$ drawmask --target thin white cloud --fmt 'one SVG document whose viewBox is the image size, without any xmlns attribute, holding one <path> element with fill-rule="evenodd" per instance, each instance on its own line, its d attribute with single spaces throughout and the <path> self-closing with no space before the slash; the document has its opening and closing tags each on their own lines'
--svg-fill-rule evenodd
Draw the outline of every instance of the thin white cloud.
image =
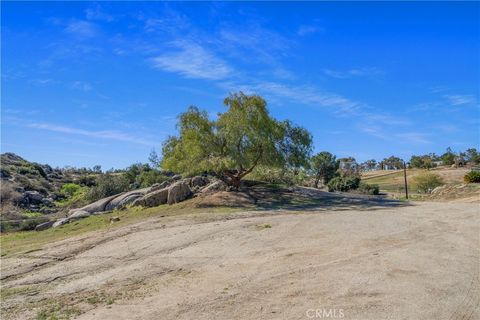
<svg viewBox="0 0 480 320">
<path fill-rule="evenodd" d="M 51 85 L 57 83 L 55 80 L 51 79 L 31 79 L 33 80 L 29 80 L 29 84 L 30 83 L 36 86 L 46 86 Z"/>
<path fill-rule="evenodd" d="M 331 77 L 339 79 L 346 79 L 356 77 L 369 77 L 381 75 L 383 74 L 383 71 L 375 67 L 365 67 L 363 68 L 356 68 L 348 70 L 342 71 L 338 70 L 326 69 L 323 70 L 324 74 Z"/>
<path fill-rule="evenodd" d="M 100 21 L 111 22 L 114 20 L 112 15 L 108 14 L 102 10 L 101 6 L 98 4 L 95 5 L 90 7 L 85 10 L 85 15 L 88 20 L 96 20 Z"/>
<path fill-rule="evenodd" d="M 369 126 L 363 125 L 362 124 L 359 128 L 361 132 L 365 133 L 369 135 L 383 140 L 387 140 L 387 141 L 391 140 L 391 135 L 385 133 L 380 126 L 376 125 Z"/>
<path fill-rule="evenodd" d="M 317 26 L 311 25 L 302 25 L 298 28 L 297 33 L 300 36 L 305 36 L 311 34 L 322 32 L 326 31 L 324 29 Z"/>
<path fill-rule="evenodd" d="M 134 15 L 137 20 L 143 23 L 143 28 L 146 32 L 151 33 L 157 32 L 164 33 L 168 33 L 173 34 L 180 35 L 180 31 L 181 32 L 191 28 L 189 19 L 182 13 L 178 11 L 172 9 L 169 5 L 165 3 L 162 7 L 159 8 L 156 14 L 148 13 L 141 12 Z"/>
<path fill-rule="evenodd" d="M 403 140 L 403 142 L 408 142 L 414 144 L 427 144 L 432 142 L 429 139 L 427 134 L 415 132 L 408 132 L 404 133 L 396 134 L 396 137 Z"/>
<path fill-rule="evenodd" d="M 92 86 L 90 83 L 81 81 L 74 81 L 76 82 L 72 83 L 71 88 L 74 89 L 82 91 L 87 92 L 92 90 Z"/>
<path fill-rule="evenodd" d="M 219 41 L 217 41 L 218 50 L 236 59 L 240 59 L 249 63 L 262 63 L 278 67 L 278 60 L 288 54 L 289 50 L 292 45 L 292 41 L 286 38 L 281 34 L 255 24 L 256 25 L 246 25 L 225 27 L 220 30 L 218 34 Z"/>
<path fill-rule="evenodd" d="M 311 87 L 307 86 L 295 86 L 293 87 L 277 83 L 267 82 L 258 86 L 259 89 L 271 93 L 294 100 L 300 103 L 306 103 L 311 105 L 315 105 L 323 107 L 333 107 L 337 109 L 334 111 L 346 112 L 350 112 L 359 108 L 360 104 L 356 102 L 337 94 L 322 92 Z"/>
<path fill-rule="evenodd" d="M 163 54 L 152 59 L 154 67 L 161 70 L 177 73 L 183 76 L 190 78 L 217 80 L 224 79 L 230 76 L 233 71 L 231 67 L 223 60 L 214 55 L 213 53 L 196 43 L 189 41 L 176 41 L 171 44 L 177 49 L 176 51 Z"/>
<path fill-rule="evenodd" d="M 389 126 L 396 125 L 404 125 L 402 126 L 410 125 L 413 123 L 409 120 L 399 116 L 393 116 L 385 114 L 382 113 L 377 111 L 378 112 L 363 112 L 362 115 L 364 118 L 370 122 L 377 123 L 381 123 Z"/>
<path fill-rule="evenodd" d="M 227 89 L 231 91 L 236 91 L 240 90 L 249 93 L 258 93 L 267 96 L 285 99 L 285 98 L 300 104 L 331 108 L 331 111 L 335 112 L 338 114 L 350 114 L 355 112 L 362 107 L 361 103 L 351 100 L 340 95 L 321 91 L 310 86 L 293 86 L 275 82 L 263 82 L 251 85 L 241 85 L 231 82 L 221 84 Z"/>
<path fill-rule="evenodd" d="M 98 33 L 98 27 L 93 23 L 87 21 L 79 20 L 75 20 L 68 23 L 68 24 L 65 29 L 65 31 L 77 37 L 84 38 L 90 38 L 95 37 Z"/>
<path fill-rule="evenodd" d="M 454 106 L 465 105 L 471 105 L 476 103 L 476 99 L 475 96 L 471 95 L 445 95 L 444 98 L 446 98 L 449 102 L 450 104 Z"/>
<path fill-rule="evenodd" d="M 85 136 L 95 138 L 114 140 L 118 141 L 144 145 L 155 145 L 156 143 L 148 140 L 133 136 L 129 134 L 123 132 L 107 130 L 95 131 L 88 130 L 75 128 L 70 127 L 46 123 L 31 123 L 26 125 L 27 127 L 49 131 L 63 133 L 68 134 Z"/>
</svg>

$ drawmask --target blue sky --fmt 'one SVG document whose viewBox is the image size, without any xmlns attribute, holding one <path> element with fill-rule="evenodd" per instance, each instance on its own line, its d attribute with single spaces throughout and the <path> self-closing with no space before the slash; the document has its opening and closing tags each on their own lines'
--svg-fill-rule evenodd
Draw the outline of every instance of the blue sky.
<svg viewBox="0 0 480 320">
<path fill-rule="evenodd" d="M 408 2 L 402 3 L 300 2 L 197 2 L 191 3 L 169 2 L 2 2 L 2 49 L 1 152 L 14 152 L 30 160 L 54 165 L 92 166 L 99 163 L 104 169 L 125 167 L 134 162 L 146 162 L 152 147 L 159 151 L 165 138 L 175 132 L 176 116 L 192 104 L 207 110 L 213 116 L 225 110 L 222 99 L 230 92 L 241 90 L 262 95 L 268 102 L 272 115 L 279 119 L 289 119 L 313 132 L 315 151 L 327 150 L 339 156 L 353 156 L 360 160 L 397 155 L 408 159 L 412 154 L 441 153 L 449 146 L 456 151 L 479 146 L 480 109 L 479 100 L 479 2 Z"/>
</svg>

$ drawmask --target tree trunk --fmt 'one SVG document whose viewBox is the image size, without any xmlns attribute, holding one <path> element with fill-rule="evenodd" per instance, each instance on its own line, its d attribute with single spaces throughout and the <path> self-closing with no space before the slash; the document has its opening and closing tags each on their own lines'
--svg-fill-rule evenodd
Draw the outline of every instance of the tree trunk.
<svg viewBox="0 0 480 320">
<path fill-rule="evenodd" d="M 224 179 L 224 183 L 225 182 L 236 190 L 239 190 L 241 181 L 244 175 L 242 173 L 229 171 L 225 171 L 224 174 L 224 176 L 228 177 L 228 179 Z"/>
<path fill-rule="evenodd" d="M 241 177 L 237 176 L 233 176 L 231 179 L 232 186 L 235 190 L 239 190 L 241 181 Z"/>
</svg>

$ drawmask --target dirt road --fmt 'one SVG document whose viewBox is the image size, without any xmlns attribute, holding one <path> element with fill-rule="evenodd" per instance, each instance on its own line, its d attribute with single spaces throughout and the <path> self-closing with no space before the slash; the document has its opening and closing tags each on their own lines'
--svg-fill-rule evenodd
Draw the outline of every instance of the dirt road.
<svg viewBox="0 0 480 320">
<path fill-rule="evenodd" d="M 479 205 L 456 203 L 390 203 L 383 205 L 316 209 L 305 212 L 285 212 L 281 211 L 247 212 L 211 217 L 175 219 L 158 218 L 112 231 L 97 232 L 94 236 L 81 236 L 53 244 L 42 250 L 2 260 L 3 290 L 20 290 L 3 300 L 4 317 L 15 319 L 33 318 L 58 314 L 80 319 L 393 319 L 480 319 L 479 262 L 480 235 Z"/>
</svg>

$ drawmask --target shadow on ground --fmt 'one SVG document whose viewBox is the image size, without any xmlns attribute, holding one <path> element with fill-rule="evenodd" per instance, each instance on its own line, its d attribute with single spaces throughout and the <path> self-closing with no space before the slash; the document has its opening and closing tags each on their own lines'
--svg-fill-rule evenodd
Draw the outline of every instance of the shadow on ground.
<svg viewBox="0 0 480 320">
<path fill-rule="evenodd" d="M 209 208 L 216 207 L 224 207 L 241 208 L 263 210 L 286 210 L 299 211 L 332 210 L 334 211 L 355 209 L 356 210 L 376 210 L 386 208 L 411 206 L 410 202 L 387 199 L 380 196 L 371 196 L 343 193 L 331 193 L 312 188 L 308 188 L 300 187 L 290 188 L 268 185 L 260 185 L 246 188 L 238 192 L 222 192 L 204 197 L 197 205 L 197 207 Z"/>
</svg>

